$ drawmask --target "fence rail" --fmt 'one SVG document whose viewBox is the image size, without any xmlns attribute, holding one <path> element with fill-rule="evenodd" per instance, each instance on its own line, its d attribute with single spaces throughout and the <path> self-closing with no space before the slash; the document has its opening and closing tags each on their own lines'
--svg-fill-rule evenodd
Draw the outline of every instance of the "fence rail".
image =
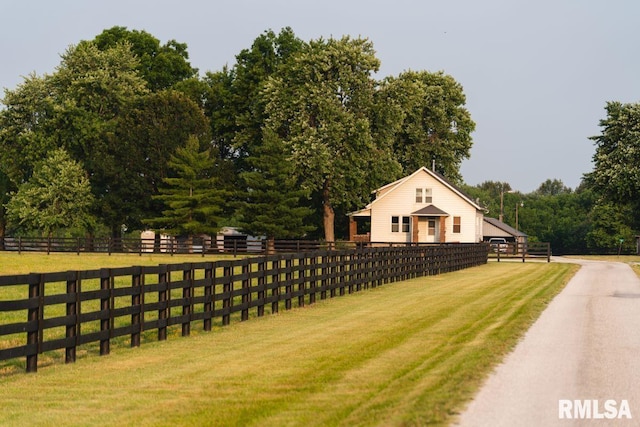
<svg viewBox="0 0 640 427">
<path fill-rule="evenodd" d="M 367 247 L 390 246 L 396 245 L 403 246 L 412 245 L 407 243 L 383 243 L 354 241 L 334 242 L 303 240 L 275 240 L 269 248 L 267 240 L 225 239 L 221 237 L 217 239 L 196 237 L 181 239 L 173 237 L 153 239 L 135 238 L 60 238 L 56 237 L 46 238 L 0 237 L 0 251 L 23 252 L 43 252 L 50 253 L 55 252 L 78 253 L 132 253 L 141 255 L 147 253 L 186 254 L 203 254 L 223 253 L 236 255 L 241 254 L 290 253 L 318 250 L 351 249 Z"/>
<path fill-rule="evenodd" d="M 549 263 L 550 261 L 552 253 L 549 242 L 540 242 L 522 243 L 508 242 L 491 247 L 489 256 L 495 258 L 499 261 L 505 258 L 513 258 L 522 259 L 522 263 L 527 259 L 535 258 L 546 259 Z"/>
<path fill-rule="evenodd" d="M 75 362 L 78 347 L 92 343 L 99 344 L 99 355 L 109 354 L 112 341 L 118 337 L 128 338 L 132 347 L 140 346 L 142 336 L 150 340 L 148 331 L 157 331 L 157 340 L 166 340 L 170 328 L 178 329 L 184 337 L 189 335 L 193 322 L 201 322 L 204 331 L 210 331 L 213 325 L 226 326 L 233 320 L 245 321 L 250 318 L 315 303 L 317 299 L 324 299 L 415 277 L 438 274 L 487 263 L 488 244 L 445 244 L 427 246 L 381 247 L 260 256 L 228 261 L 158 265 L 153 267 L 135 267 L 6 276 L 0 276 L 0 361 L 26 357 L 26 372 L 36 372 L 38 365 L 38 355 L 55 350 L 64 350 L 66 363 Z"/>
</svg>

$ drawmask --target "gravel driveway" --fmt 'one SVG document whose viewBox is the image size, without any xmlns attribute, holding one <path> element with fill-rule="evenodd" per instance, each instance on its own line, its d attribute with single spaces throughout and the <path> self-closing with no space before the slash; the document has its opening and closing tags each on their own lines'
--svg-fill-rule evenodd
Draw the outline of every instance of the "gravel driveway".
<svg viewBox="0 0 640 427">
<path fill-rule="evenodd" d="M 628 426 L 640 426 L 640 281 L 629 265 L 623 263 L 573 260 L 554 258 L 553 262 L 577 262 L 583 266 L 565 288 L 550 304 L 513 351 L 489 378 L 458 421 L 460 426 Z"/>
</svg>

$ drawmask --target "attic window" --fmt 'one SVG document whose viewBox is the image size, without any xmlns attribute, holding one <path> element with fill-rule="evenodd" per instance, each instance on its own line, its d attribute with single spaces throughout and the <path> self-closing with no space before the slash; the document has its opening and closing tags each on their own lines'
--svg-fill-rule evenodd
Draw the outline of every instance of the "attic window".
<svg viewBox="0 0 640 427">
<path fill-rule="evenodd" d="M 415 202 L 418 203 L 432 203 L 432 189 L 430 188 L 416 188 L 416 197 Z"/>
</svg>

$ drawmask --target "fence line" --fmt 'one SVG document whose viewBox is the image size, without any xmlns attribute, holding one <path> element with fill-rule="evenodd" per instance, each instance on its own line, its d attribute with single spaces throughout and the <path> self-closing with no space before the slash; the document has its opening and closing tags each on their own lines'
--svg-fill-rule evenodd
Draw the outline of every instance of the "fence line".
<svg viewBox="0 0 640 427">
<path fill-rule="evenodd" d="M 490 257 L 496 258 L 499 263 L 501 259 L 509 258 L 510 259 L 514 258 L 521 259 L 523 263 L 527 259 L 534 258 L 545 259 L 550 262 L 552 253 L 550 243 L 548 242 L 528 242 L 524 243 L 520 242 L 508 242 L 492 246 L 490 252 Z"/>
<path fill-rule="evenodd" d="M 193 322 L 201 322 L 204 331 L 210 331 L 214 325 L 228 326 L 232 320 L 245 321 L 253 315 L 260 317 L 266 314 L 303 306 L 325 299 L 415 277 L 438 274 L 487 263 L 488 244 L 445 244 L 429 246 L 384 247 L 263 256 L 234 260 L 194 263 L 170 264 L 148 267 L 136 267 L 0 276 L 0 361 L 25 357 L 27 373 L 37 371 L 39 355 L 46 352 L 65 349 L 65 363 L 75 362 L 78 347 L 98 342 L 100 355 L 109 354 L 112 340 L 119 337 L 129 337 L 131 347 L 139 346 L 144 332 L 157 331 L 157 340 L 167 340 L 169 328 L 178 328 L 183 336 L 189 336 Z"/>
<path fill-rule="evenodd" d="M 272 246 L 265 240 L 245 240 L 236 238 L 225 240 L 220 235 L 220 239 L 205 237 L 178 238 L 172 237 L 165 237 L 152 239 L 140 238 L 116 238 L 112 237 L 96 238 L 61 238 L 57 237 L 41 238 L 13 237 L 0 237 L 0 251 L 15 252 L 44 252 L 48 254 L 53 252 L 72 253 L 105 253 L 110 254 L 114 253 L 145 254 L 152 253 L 173 254 L 201 254 L 204 258 L 205 254 L 250 254 L 255 255 L 271 253 L 295 253 L 324 250 L 335 250 L 360 249 L 369 247 L 410 246 L 428 246 L 434 244 L 424 243 L 396 242 L 342 241 L 332 242 L 308 240 L 275 240 Z"/>
<path fill-rule="evenodd" d="M 219 238 L 203 237 L 179 238 L 172 237 L 144 238 L 116 238 L 112 237 L 96 238 L 73 238 L 51 237 L 46 238 L 28 237 L 0 237 L 0 251 L 25 252 L 51 252 L 86 253 L 136 253 L 141 255 L 148 253 L 185 254 L 197 254 L 228 253 L 236 255 L 242 253 L 250 253 L 255 254 L 266 253 L 268 249 L 274 252 L 296 252 L 316 250 L 331 250 L 339 246 L 343 248 L 352 248 L 361 247 L 366 244 L 359 242 L 332 242 L 301 240 L 276 240 L 272 248 L 267 247 L 267 241 L 262 239 L 251 240 L 235 238 L 229 239 L 219 236 Z"/>
</svg>

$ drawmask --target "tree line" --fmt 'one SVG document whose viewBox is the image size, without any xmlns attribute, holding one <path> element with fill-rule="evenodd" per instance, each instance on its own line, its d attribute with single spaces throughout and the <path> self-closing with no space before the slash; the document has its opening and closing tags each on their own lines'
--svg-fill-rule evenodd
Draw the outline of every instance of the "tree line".
<svg viewBox="0 0 640 427">
<path fill-rule="evenodd" d="M 370 40 L 362 38 L 300 40 L 290 28 L 265 32 L 237 55 L 235 64 L 201 75 L 189 63 L 187 45 L 172 40 L 164 44 L 147 32 L 113 26 L 92 39 L 67 48 L 53 74 L 29 75 L 16 89 L 6 90 L 0 115 L 0 190 L 1 199 L 0 233 L 59 235 L 119 235 L 125 230 L 139 230 L 149 227 L 175 236 L 215 232 L 223 225 L 240 227 L 247 233 L 281 238 L 320 237 L 332 241 L 343 234 L 344 215 L 368 202 L 371 190 L 431 162 L 452 181 L 460 182 L 459 164 L 469 156 L 475 124 L 466 108 L 462 86 L 443 72 L 409 71 L 377 81 L 373 76 L 381 66 Z"/>
<path fill-rule="evenodd" d="M 27 76 L 17 88 L 5 90 L 0 113 L 0 235 L 116 236 L 149 228 L 172 235 L 213 234 L 223 226 L 235 226 L 250 234 L 278 238 L 321 238 L 331 241 L 347 236 L 347 213 L 368 204 L 372 190 L 428 165 L 486 205 L 488 216 L 499 217 L 501 197 L 505 222 L 527 233 L 531 239 L 551 242 L 555 253 L 634 251 L 640 195 L 640 106 L 608 102 L 601 134 L 592 138 L 596 148 L 593 171 L 586 174 L 580 186 L 573 191 L 557 180 L 548 180 L 530 195 L 512 191 L 508 182 L 486 182 L 476 186 L 465 185 L 459 172 L 461 162 L 469 156 L 475 124 L 465 106 L 463 86 L 444 72 L 408 71 L 378 80 L 374 76 L 381 64 L 369 39 L 345 37 L 302 41 L 290 28 L 262 33 L 235 57 L 235 64 L 202 74 L 190 65 L 187 45 L 173 40 L 164 44 L 147 32 L 113 26 L 92 39 L 69 47 L 61 56 L 61 62 L 51 74 Z"/>
</svg>

